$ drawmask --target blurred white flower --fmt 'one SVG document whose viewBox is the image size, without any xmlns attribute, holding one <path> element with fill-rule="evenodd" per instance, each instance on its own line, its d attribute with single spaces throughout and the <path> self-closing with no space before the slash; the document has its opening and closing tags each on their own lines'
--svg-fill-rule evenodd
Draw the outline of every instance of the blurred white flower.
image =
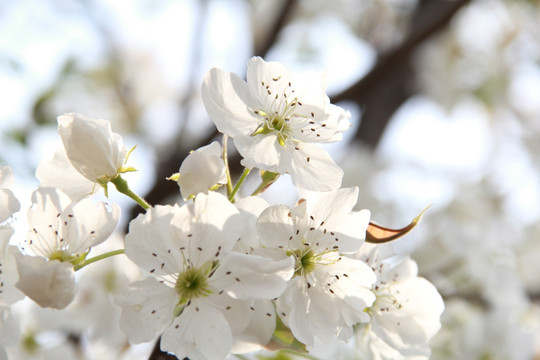
<svg viewBox="0 0 540 360">
<path fill-rule="evenodd" d="M 256 307 L 257 300 L 271 299 L 280 295 L 292 273 L 292 261 L 278 261 L 230 251 L 237 241 L 241 226 L 241 219 L 235 206 L 220 194 L 211 191 L 208 195 L 198 194 L 194 202 L 181 207 L 157 206 L 132 221 L 126 240 L 126 255 L 139 266 L 154 276 L 131 284 L 130 291 L 116 301 L 123 308 L 120 322 L 121 328 L 132 342 L 137 343 L 151 341 L 162 333 L 161 348 L 182 358 L 199 359 L 224 359 L 235 344 L 241 352 L 247 347 L 234 343 L 236 335 L 240 341 L 247 341 L 246 335 L 254 337 L 251 341 L 263 338 L 269 341 L 275 325 L 275 315 L 268 306 Z M 246 333 L 252 323 L 264 316 L 272 317 L 272 321 L 260 323 L 255 333 Z"/>
<path fill-rule="evenodd" d="M 219 142 L 215 141 L 192 152 L 185 158 L 180 167 L 177 181 L 184 200 L 199 193 L 203 193 L 207 194 L 210 189 L 219 184 L 226 184 L 227 180 L 224 163 L 221 154 L 222 150 Z"/>
<path fill-rule="evenodd" d="M 431 339 L 439 330 L 441 326 L 440 317 L 445 307 L 442 298 L 435 287 L 427 280 L 417 276 L 417 264 L 408 257 L 390 260 L 385 259 L 379 255 L 379 248 L 366 244 L 361 251 L 361 257 L 375 272 L 377 276 L 377 281 L 373 286 L 373 290 L 377 298 L 373 304 L 366 312 L 370 315 L 371 319 L 369 323 L 361 324 L 357 330 L 357 349 L 361 357 L 378 360 L 387 359 L 428 359 L 431 353 L 429 343 Z"/>
<path fill-rule="evenodd" d="M 6 221 L 13 213 L 17 212 L 20 208 L 20 204 L 14 195 L 11 189 L 14 183 L 14 179 L 13 172 L 8 166 L 2 166 L 0 169 L 0 223 Z"/>
<path fill-rule="evenodd" d="M 364 210 L 357 212 L 352 211 L 358 197 L 358 188 L 348 188 L 324 193 L 310 193 L 306 200 L 293 209 L 283 205 L 271 206 L 260 215 L 257 225 L 261 242 L 266 248 L 281 252 L 282 257 L 295 258 L 295 276 L 289 283 L 283 295 L 276 300 L 278 314 L 282 320 L 291 330 L 297 339 L 307 345 L 314 345 L 316 341 L 329 342 L 336 337 L 346 342 L 353 334 L 353 325 L 370 320 L 364 309 L 372 305 L 375 296 L 370 289 L 375 280 L 374 272 L 362 261 L 347 257 L 342 254 L 356 251 L 363 243 L 370 216 L 369 211 Z"/>
<path fill-rule="evenodd" d="M 238 150 L 243 157 L 243 165 L 249 168 L 255 167 L 278 173 L 289 173 L 296 187 L 320 191 L 334 190 L 340 187 L 343 173 L 325 150 L 314 143 L 326 143 L 341 140 L 343 131 L 349 128 L 350 113 L 337 106 L 331 104 L 326 92 L 326 79 L 324 74 L 311 72 L 299 75 L 290 73 L 283 65 L 273 62 L 266 62 L 257 56 L 248 61 L 247 83 L 236 75 L 216 68 L 211 69 L 205 76 L 202 86 L 202 96 L 206 109 L 219 131 L 232 137 Z"/>
<path fill-rule="evenodd" d="M 80 114 L 72 113 L 58 116 L 58 131 L 62 139 L 67 155 L 73 167 L 89 180 L 103 185 L 120 173 L 134 170 L 132 169 L 123 167 L 128 153 L 127 149 L 124 147 L 122 137 L 116 133 L 112 132 L 110 122 L 102 119 L 89 119 Z"/>
<path fill-rule="evenodd" d="M 14 179 L 12 170 L 7 166 L 0 167 L 0 307 L 5 307 L 10 305 L 22 298 L 24 296 L 14 287 L 17 280 L 17 274 L 14 255 L 18 252 L 16 247 L 9 245 L 9 241 L 14 231 L 8 219 L 16 212 L 20 209 L 20 203 L 15 197 L 11 189 L 14 184 Z M 4 316 L 9 313 L 9 309 L 5 308 Z"/>
</svg>

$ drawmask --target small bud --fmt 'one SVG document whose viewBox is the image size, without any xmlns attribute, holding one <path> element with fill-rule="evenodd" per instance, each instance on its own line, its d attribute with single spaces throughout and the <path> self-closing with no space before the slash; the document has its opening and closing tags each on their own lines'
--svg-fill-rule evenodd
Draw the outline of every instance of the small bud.
<svg viewBox="0 0 540 360">
<path fill-rule="evenodd" d="M 58 131 L 62 139 L 68 158 L 75 169 L 88 179 L 103 186 L 111 179 L 120 173 L 136 170 L 130 167 L 123 167 L 129 153 L 123 144 L 121 136 L 113 132 L 109 121 L 101 119 L 90 119 L 75 113 L 70 113 L 58 117 Z"/>
</svg>

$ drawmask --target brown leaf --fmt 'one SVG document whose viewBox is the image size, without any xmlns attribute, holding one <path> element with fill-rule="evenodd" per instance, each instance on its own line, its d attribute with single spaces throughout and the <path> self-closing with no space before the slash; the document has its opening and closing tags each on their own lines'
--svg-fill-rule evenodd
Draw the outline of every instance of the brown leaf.
<svg viewBox="0 0 540 360">
<path fill-rule="evenodd" d="M 418 223 L 424 214 L 428 209 L 432 205 L 428 205 L 417 217 L 415 217 L 410 224 L 400 229 L 390 229 L 379 225 L 372 222 L 369 223 L 366 233 L 366 242 L 380 244 L 392 241 L 398 239 L 402 237 L 411 231 Z"/>
</svg>

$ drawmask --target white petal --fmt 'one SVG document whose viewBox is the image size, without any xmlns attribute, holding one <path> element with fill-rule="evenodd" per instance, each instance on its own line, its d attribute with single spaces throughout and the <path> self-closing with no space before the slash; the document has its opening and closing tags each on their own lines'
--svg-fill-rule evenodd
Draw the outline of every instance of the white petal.
<svg viewBox="0 0 540 360">
<path fill-rule="evenodd" d="M 400 306 L 398 309 L 390 309 L 390 311 L 377 311 L 373 316 L 372 328 L 384 339 L 396 348 L 403 349 L 411 349 L 419 345 L 426 346 L 429 340 L 437 333 L 440 328 L 440 316 L 444 308 L 444 304 L 440 295 L 432 284 L 423 278 L 415 277 L 392 285 L 392 292 Z"/>
<path fill-rule="evenodd" d="M 358 188 L 354 187 L 327 192 L 309 192 L 306 197 L 307 211 L 310 217 L 310 228 L 314 228 L 319 230 L 310 233 L 309 243 L 320 243 L 321 248 L 325 247 L 332 248 L 339 245 L 339 252 L 356 252 L 364 242 L 367 227 L 369 223 L 370 213 L 367 209 L 359 212 L 353 212 L 352 209 L 356 204 L 358 193 Z"/>
<path fill-rule="evenodd" d="M 182 272 L 183 266 L 183 261 L 179 249 L 182 245 L 180 241 L 174 237 L 171 223 L 174 216 L 175 207 L 158 205 L 148 210 L 145 214 L 141 214 L 135 219 L 130 222 L 129 231 L 125 238 L 125 253 L 128 258 L 144 269 L 152 273 L 159 274 L 170 274 Z"/>
<path fill-rule="evenodd" d="M 195 195 L 199 193 L 203 193 L 207 194 L 210 188 L 217 184 L 225 184 L 227 181 L 224 163 L 221 154 L 221 145 L 216 141 L 206 146 L 204 146 L 190 153 L 183 162 L 179 170 L 180 176 L 178 182 L 182 195 L 185 200 L 191 195 Z"/>
<path fill-rule="evenodd" d="M 74 270 L 72 264 L 55 260 L 51 262 L 39 257 L 23 256 L 21 255 L 16 258 L 19 277 L 16 287 L 42 307 L 49 307 L 59 309 L 63 309 L 72 302 L 77 291 L 77 286 L 75 282 Z"/>
<path fill-rule="evenodd" d="M 86 252 L 89 248 L 106 240 L 116 226 L 119 215 L 119 207 L 115 205 L 110 206 L 102 202 L 96 203 L 91 199 L 87 198 L 77 203 L 72 203 L 70 198 L 58 189 L 52 188 L 38 188 L 32 195 L 32 205 L 28 212 L 28 220 L 30 229 L 28 233 L 28 241 L 27 246 L 37 254 L 48 258 L 52 253 L 58 250 L 64 251 L 71 255 L 78 255 Z"/>
<path fill-rule="evenodd" d="M 18 250 L 15 246 L 8 246 L 4 252 L 0 256 L 0 307 L 10 305 L 23 298 L 24 298 L 24 294 L 16 288 L 15 284 L 18 282 L 18 275 L 15 258 L 16 254 L 20 254 Z M 0 229 L 0 238 L 1 236 L 2 229 Z"/>
<path fill-rule="evenodd" d="M 298 218 L 290 213 L 293 211 L 288 207 L 284 205 L 276 205 L 268 208 L 262 212 L 257 222 L 257 229 L 262 244 L 268 247 L 279 248 L 286 250 L 290 248 L 296 249 L 302 246 L 302 239 L 308 227 Z"/>
<path fill-rule="evenodd" d="M 289 166 L 288 162 L 281 159 L 283 148 L 278 142 L 278 138 L 275 134 L 271 133 L 269 134 L 261 134 L 254 136 L 239 136 L 234 138 L 234 143 L 238 151 L 243 156 L 242 165 L 248 168 L 258 168 L 279 173 L 284 173 L 288 170 Z"/>
<path fill-rule="evenodd" d="M 8 166 L 5 165 L 0 167 L 0 188 L 6 188 L 11 190 L 15 184 L 15 180 L 12 169 Z"/>
<path fill-rule="evenodd" d="M 243 299 L 272 299 L 278 297 L 282 293 L 286 286 L 288 280 L 293 276 L 294 259 L 291 257 L 279 261 L 259 256 L 231 252 L 222 259 L 219 267 L 211 278 L 212 286 L 221 289 L 225 290 L 227 294 L 234 298 Z"/>
<path fill-rule="evenodd" d="M 228 135 L 234 138 L 238 134 L 248 135 L 255 130 L 259 122 L 250 108 L 248 104 L 252 106 L 258 104 L 251 99 L 246 82 L 235 75 L 216 68 L 213 68 L 205 75 L 201 89 L 201 94 L 206 110 L 220 132 Z"/>
<path fill-rule="evenodd" d="M 54 187 L 60 189 L 75 201 L 81 199 L 97 192 L 102 188 L 85 177 L 74 168 L 67 157 L 64 147 L 56 151 L 52 157 L 43 158 L 38 165 L 36 172 L 36 176 L 39 180 L 42 187 Z"/>
<path fill-rule="evenodd" d="M 166 330 L 161 339 L 161 349 L 173 353 L 180 359 L 188 358 L 192 360 L 214 360 L 225 359 L 231 349 L 232 343 L 232 336 L 230 328 L 222 313 L 204 301 L 194 301 L 191 305 L 185 308 L 181 315 L 176 318 L 171 326 Z"/>
<path fill-rule="evenodd" d="M 293 183 L 297 188 L 315 191 L 327 191 L 334 190 L 340 187 L 343 175 L 343 170 L 337 165 L 326 151 L 317 144 L 306 143 L 298 144 L 299 150 L 291 150 L 292 159 L 291 168 L 289 171 Z"/>
<path fill-rule="evenodd" d="M 69 113 L 58 117 L 58 131 L 62 139 L 68 158 L 77 171 L 90 180 L 96 182 L 98 178 L 105 176 L 111 177 L 116 175 L 119 168 L 123 164 L 127 151 L 122 143 L 122 139 L 119 135 L 112 132 L 110 122 L 100 119 L 89 119 L 79 114 Z"/>
<path fill-rule="evenodd" d="M 63 232 L 64 228 L 62 216 L 63 211 L 71 204 L 71 199 L 58 189 L 50 188 L 39 188 L 32 193 L 32 204 L 27 213 L 29 227 L 28 236 L 28 242 L 27 246 L 35 253 L 42 256 L 47 257 L 62 246 L 64 241 L 64 236 Z M 70 214 L 63 214 L 67 217 Z M 72 218 L 68 218 L 70 222 Z"/>
<path fill-rule="evenodd" d="M 256 225 L 259 215 L 269 206 L 267 201 L 260 197 L 254 196 L 248 196 L 250 197 L 240 199 L 236 204 L 241 216 L 243 225 L 240 240 L 235 244 L 234 249 L 235 251 L 245 253 L 251 253 L 255 249 L 260 247 L 260 242 L 257 233 L 257 229 Z"/>
<path fill-rule="evenodd" d="M 304 279 L 297 277 L 292 280 L 284 294 L 276 301 L 277 308 L 277 312 L 286 325 L 287 324 L 297 339 L 307 345 L 313 345 L 316 337 L 320 339 L 325 339 L 337 336 L 338 328 L 336 324 L 339 319 L 339 315 L 338 310 L 329 294 L 321 292 L 312 285 L 309 290 Z"/>
<path fill-rule="evenodd" d="M 17 212 L 20 208 L 20 204 L 11 190 L 4 188 L 0 188 L 0 223 L 1 223 L 8 219 L 13 213 Z"/>
<path fill-rule="evenodd" d="M 375 294 L 371 291 L 371 287 L 374 283 L 376 279 L 375 275 L 369 266 L 359 260 L 351 259 L 342 256 L 340 260 L 331 265 L 318 268 L 319 275 L 317 280 L 325 284 L 330 284 L 327 288 L 332 289 L 334 301 L 339 311 L 342 321 L 340 326 L 345 328 L 349 327 L 349 336 L 342 340 L 347 340 L 352 334 L 352 325 L 361 322 L 369 321 L 369 317 L 364 310 L 372 305 L 375 300 Z"/>
<path fill-rule="evenodd" d="M 228 200 L 225 196 L 212 191 L 208 194 L 198 194 L 193 204 L 187 204 L 178 209 L 173 220 L 173 224 L 176 231 L 176 237 L 182 240 L 187 248 L 184 252 L 189 259 L 192 265 L 197 267 L 209 261 L 218 260 L 232 248 L 241 235 L 241 228 L 242 224 L 238 209 L 232 204 Z"/>
<path fill-rule="evenodd" d="M 145 280 L 132 283 L 129 290 L 122 296 L 117 297 L 115 301 L 117 305 L 122 306 L 122 313 L 120 319 L 120 327 L 124 333 L 128 336 L 129 340 L 134 343 L 148 342 L 154 339 L 170 325 L 174 317 L 173 312 L 175 306 L 179 299 L 174 289 L 160 283 L 156 280 L 152 278 L 146 278 Z"/>
<path fill-rule="evenodd" d="M 245 315 L 249 316 L 250 323 L 241 334 L 234 334 L 234 341 L 231 352 L 239 354 L 254 351 L 261 350 L 271 339 L 276 326 L 276 322 L 274 304 L 270 301 L 259 300 L 253 302 L 250 308 L 250 312 Z"/>
<path fill-rule="evenodd" d="M 15 345 L 19 337 L 20 330 L 19 325 L 17 321 L 14 317 L 9 307 L 4 306 L 0 306 L 0 351 L 2 346 L 11 346 Z M 0 353 L 0 359 L 2 358 Z"/>
<path fill-rule="evenodd" d="M 221 312 L 230 326 L 231 332 L 234 337 L 234 334 L 243 332 L 249 324 L 250 307 L 253 300 L 243 300 L 235 299 L 220 291 L 215 291 L 214 294 L 204 299 L 208 303 L 213 307 L 221 311 Z"/>
<path fill-rule="evenodd" d="M 65 211 L 72 214 L 75 221 L 68 223 L 68 231 L 67 239 L 69 246 L 68 251 L 73 254 L 83 253 L 88 249 L 106 240 L 112 233 L 116 227 L 120 214 L 120 207 L 116 204 L 107 204 L 103 202 L 96 203 L 91 199 L 87 198 L 67 207 Z M 63 218 L 67 217 L 64 214 Z"/>
</svg>

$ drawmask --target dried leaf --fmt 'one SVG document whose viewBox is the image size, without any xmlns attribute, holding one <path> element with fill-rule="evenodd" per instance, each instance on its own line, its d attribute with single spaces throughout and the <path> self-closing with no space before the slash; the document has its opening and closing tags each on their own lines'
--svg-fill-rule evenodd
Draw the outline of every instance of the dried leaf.
<svg viewBox="0 0 540 360">
<path fill-rule="evenodd" d="M 379 225 L 372 222 L 369 223 L 366 233 L 366 242 L 380 244 L 392 241 L 400 238 L 409 233 L 413 229 L 414 229 L 424 214 L 428 209 L 432 205 L 428 205 L 417 217 L 415 217 L 410 224 L 400 229 L 390 229 Z"/>
</svg>

